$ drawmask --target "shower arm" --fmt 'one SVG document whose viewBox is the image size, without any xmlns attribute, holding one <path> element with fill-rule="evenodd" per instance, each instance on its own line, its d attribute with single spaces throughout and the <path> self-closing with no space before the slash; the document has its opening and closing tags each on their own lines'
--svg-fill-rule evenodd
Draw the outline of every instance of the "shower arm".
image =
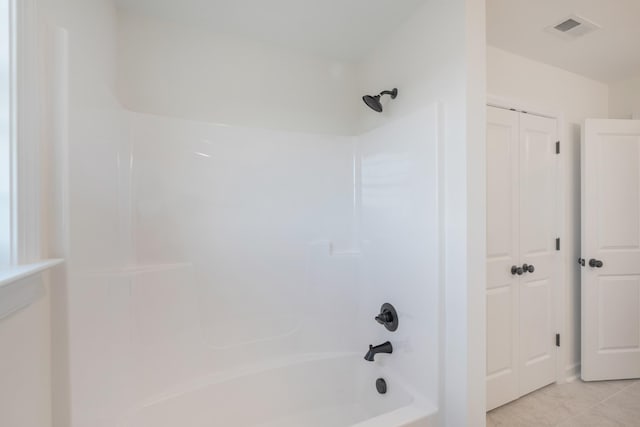
<svg viewBox="0 0 640 427">
<path fill-rule="evenodd" d="M 381 92 L 378 96 L 386 95 L 390 95 L 391 99 L 395 99 L 396 97 L 398 92 L 397 89 L 392 89 L 394 90 L 385 90 Z"/>
</svg>

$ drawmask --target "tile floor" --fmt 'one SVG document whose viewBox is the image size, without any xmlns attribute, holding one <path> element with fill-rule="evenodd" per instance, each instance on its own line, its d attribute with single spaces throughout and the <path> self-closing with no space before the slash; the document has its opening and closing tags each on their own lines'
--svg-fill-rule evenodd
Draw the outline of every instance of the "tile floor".
<svg viewBox="0 0 640 427">
<path fill-rule="evenodd" d="M 517 400 L 487 413 L 487 427 L 533 427 L 550 426 L 573 427 L 606 427 L 613 426 L 640 427 L 640 380 L 593 382 L 584 382 L 576 380 L 562 385 L 553 384 L 523 397 Z"/>
</svg>

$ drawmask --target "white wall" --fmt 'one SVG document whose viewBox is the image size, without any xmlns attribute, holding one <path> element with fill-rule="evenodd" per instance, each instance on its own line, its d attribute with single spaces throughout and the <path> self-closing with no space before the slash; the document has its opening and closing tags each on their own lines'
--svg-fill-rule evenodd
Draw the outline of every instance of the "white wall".
<svg viewBox="0 0 640 427">
<path fill-rule="evenodd" d="M 428 259 L 426 263 L 438 263 L 440 267 L 439 300 L 440 314 L 440 406 L 442 425 L 484 425 L 484 288 L 485 284 L 484 261 L 484 127 L 484 1 L 436 1 L 428 2 L 402 27 L 373 51 L 359 67 L 360 92 L 373 94 L 396 86 L 399 90 L 398 98 L 392 101 L 385 97 L 383 114 L 362 110 L 360 117 L 360 128 L 366 130 L 406 115 L 432 103 L 438 103 L 440 110 L 439 141 L 438 145 L 439 219 L 439 240 L 439 259 Z M 424 286 L 436 286 L 434 282 Z"/>
<path fill-rule="evenodd" d="M 118 51 L 119 58 L 118 93 L 125 106 L 132 111 L 232 125 L 350 135 L 355 132 L 355 117 L 360 108 L 360 98 L 357 94 L 356 79 L 353 64 L 311 55 L 302 51 L 295 51 L 255 40 L 245 40 L 140 16 L 121 10 L 119 16 Z"/>
<path fill-rule="evenodd" d="M 610 84 L 609 87 L 610 92 L 609 97 L 609 110 L 610 118 L 615 119 L 640 119 L 640 76 Z"/>
<path fill-rule="evenodd" d="M 466 299 L 468 305 L 463 309 L 467 312 L 466 325 L 466 340 L 469 359 L 466 363 L 468 371 L 467 376 L 467 400 L 466 405 L 470 425 L 482 426 L 486 424 L 486 238 L 486 90 L 487 81 L 486 50 L 486 1 L 466 1 L 464 14 L 465 24 L 465 96 L 465 125 L 465 164 L 457 166 L 465 169 L 465 187 L 467 236 L 464 240 L 467 269 L 466 273 L 468 283 Z M 456 259 L 448 262 L 449 271 L 455 269 Z M 448 408 L 448 412 L 454 412 L 456 408 Z M 455 162 L 455 157 L 448 162 Z M 455 365 L 449 369 L 456 369 Z"/>
<path fill-rule="evenodd" d="M 51 426 L 51 342 L 49 322 L 50 306 L 48 295 L 9 316 L 0 320 L 0 426 L 45 427 Z M 38 275 L 21 281 L 38 281 L 47 280 Z"/>
<path fill-rule="evenodd" d="M 568 376 L 575 375 L 575 371 L 580 359 L 580 272 L 576 261 L 580 254 L 580 127 L 585 118 L 608 118 L 609 93 L 607 85 L 551 66 L 527 59 L 490 46 L 487 53 L 487 91 L 489 95 L 500 97 L 512 102 L 518 106 L 543 113 L 562 114 L 564 119 L 564 128 L 560 135 L 562 143 L 561 154 L 563 158 L 564 200 L 563 237 L 566 244 L 564 265 L 565 271 L 566 297 L 564 327 L 565 363 Z"/>
</svg>

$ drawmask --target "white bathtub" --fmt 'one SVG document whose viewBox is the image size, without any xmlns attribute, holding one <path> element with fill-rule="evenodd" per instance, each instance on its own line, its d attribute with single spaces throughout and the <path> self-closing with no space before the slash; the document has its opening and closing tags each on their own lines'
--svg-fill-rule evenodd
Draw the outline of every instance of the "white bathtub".
<svg viewBox="0 0 640 427">
<path fill-rule="evenodd" d="M 435 426 L 436 409 L 418 396 L 413 395 L 391 376 L 386 376 L 377 363 L 368 363 L 358 354 L 301 355 L 294 359 L 276 361 L 235 371 L 218 374 L 183 385 L 141 404 L 126 417 L 120 425 L 126 427 L 428 427 Z M 383 396 L 376 391 L 375 382 L 378 377 L 385 378 L 389 391 Z"/>
</svg>

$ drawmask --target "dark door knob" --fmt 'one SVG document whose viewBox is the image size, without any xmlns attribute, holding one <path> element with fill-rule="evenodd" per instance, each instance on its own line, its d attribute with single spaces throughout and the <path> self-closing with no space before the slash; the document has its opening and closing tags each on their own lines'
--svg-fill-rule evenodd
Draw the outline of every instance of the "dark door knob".
<svg viewBox="0 0 640 427">
<path fill-rule="evenodd" d="M 511 274 L 514 275 L 522 275 L 524 272 L 523 268 L 514 265 L 514 266 L 511 267 Z"/>
<path fill-rule="evenodd" d="M 594 259 L 590 259 L 589 262 L 589 266 L 593 268 L 599 268 L 603 267 L 603 262 L 599 260 Z"/>
<path fill-rule="evenodd" d="M 535 271 L 535 267 L 532 265 L 526 264 L 525 262 L 522 267 L 523 271 L 526 272 L 532 273 Z"/>
</svg>

